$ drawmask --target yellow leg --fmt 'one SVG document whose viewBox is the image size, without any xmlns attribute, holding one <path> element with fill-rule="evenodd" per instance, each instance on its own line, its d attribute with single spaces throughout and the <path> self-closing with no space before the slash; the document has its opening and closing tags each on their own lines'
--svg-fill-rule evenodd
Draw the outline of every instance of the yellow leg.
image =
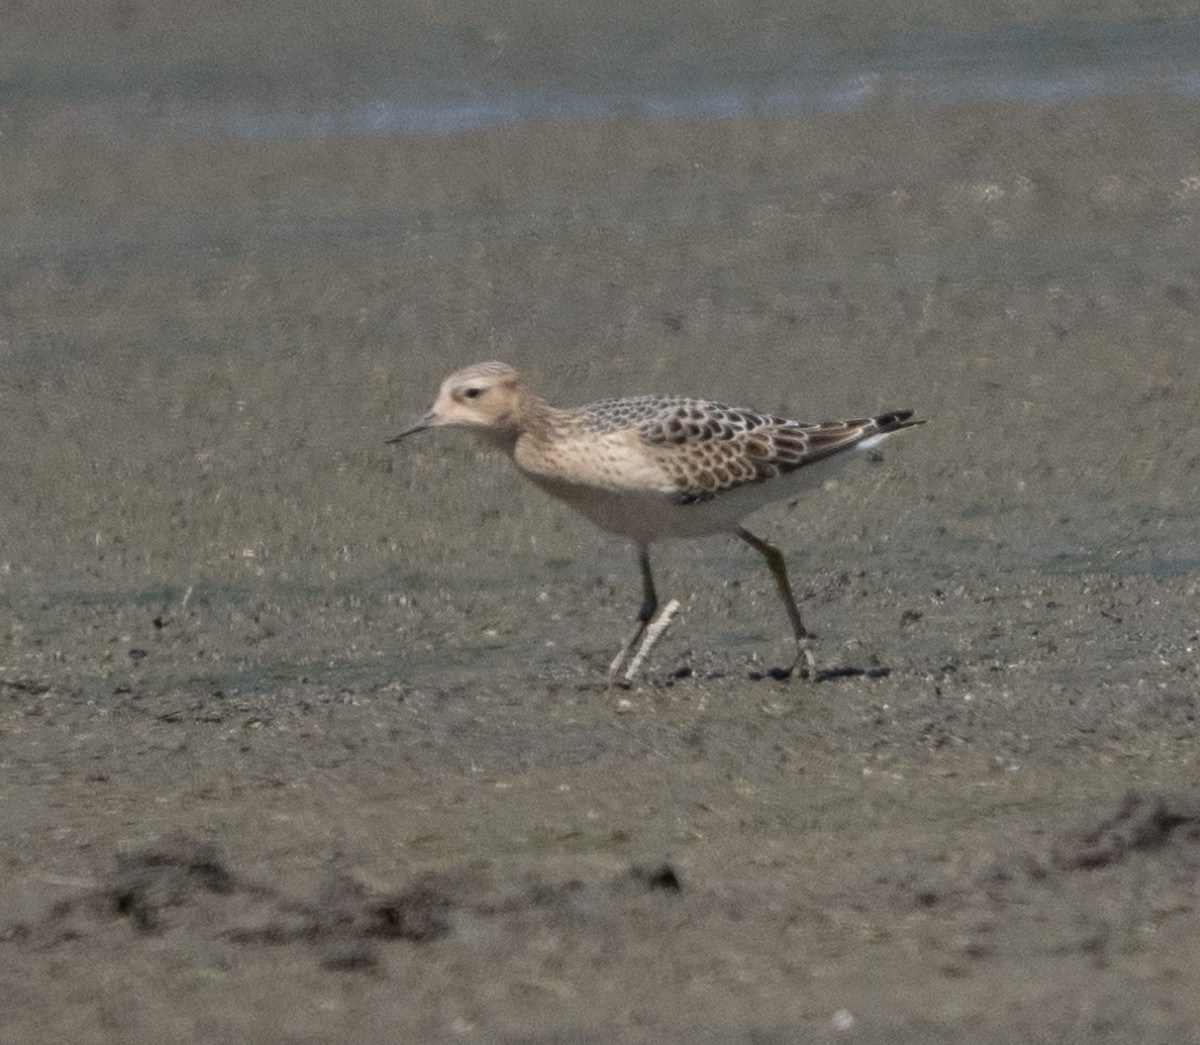
<svg viewBox="0 0 1200 1045">
<path fill-rule="evenodd" d="M 736 531 L 737 535 L 763 555 L 787 610 L 793 628 L 797 649 L 797 656 L 790 670 L 798 670 L 802 677 L 816 677 L 816 662 L 810 646 L 811 635 L 804 626 L 792 591 L 785 561 L 781 552 L 776 547 L 739 526 Z"/>
</svg>

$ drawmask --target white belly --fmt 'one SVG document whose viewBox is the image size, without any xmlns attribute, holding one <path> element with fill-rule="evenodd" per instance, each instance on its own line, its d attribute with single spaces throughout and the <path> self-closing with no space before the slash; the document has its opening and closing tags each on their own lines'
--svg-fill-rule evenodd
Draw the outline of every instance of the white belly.
<svg viewBox="0 0 1200 1045">
<path fill-rule="evenodd" d="M 843 467 L 854 455 L 845 452 L 822 462 L 782 476 L 719 493 L 710 499 L 689 504 L 679 504 L 670 496 L 659 492 L 608 488 L 574 483 L 531 473 L 526 473 L 538 486 L 565 502 L 602 529 L 640 543 L 646 543 L 669 538 L 692 538 L 733 531 L 745 516 L 773 502 L 797 495 L 820 484 Z"/>
</svg>

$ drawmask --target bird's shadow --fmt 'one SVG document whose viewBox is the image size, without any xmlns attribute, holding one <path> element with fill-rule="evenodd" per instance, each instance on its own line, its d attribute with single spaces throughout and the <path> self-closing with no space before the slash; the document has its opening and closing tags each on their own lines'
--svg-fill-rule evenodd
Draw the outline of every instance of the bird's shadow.
<svg viewBox="0 0 1200 1045">
<path fill-rule="evenodd" d="M 778 682 L 790 682 L 795 678 L 800 685 L 830 682 L 852 678 L 882 679 L 892 675 L 892 667 L 881 666 L 866 668 L 851 666 L 844 666 L 820 670 L 810 678 L 798 678 L 794 669 L 777 667 L 764 670 L 750 670 L 743 676 L 751 682 L 771 681 Z M 685 664 L 663 676 L 652 671 L 644 673 L 640 680 L 620 680 L 610 683 L 599 681 L 586 683 L 582 688 L 595 689 L 628 689 L 636 687 L 639 682 L 656 687 L 671 687 L 684 680 L 691 679 L 702 682 L 713 682 L 735 677 L 741 673 L 721 670 L 699 671 Z"/>
<path fill-rule="evenodd" d="M 850 666 L 818 670 L 812 678 L 802 680 L 816 683 L 839 680 L 837 679 L 863 677 L 875 679 L 888 677 L 892 672 L 891 667 L 877 667 L 868 669 Z M 794 669 L 790 668 L 771 668 L 764 672 L 750 671 L 747 677 L 753 681 L 771 680 L 778 681 L 788 681 L 796 674 Z"/>
</svg>

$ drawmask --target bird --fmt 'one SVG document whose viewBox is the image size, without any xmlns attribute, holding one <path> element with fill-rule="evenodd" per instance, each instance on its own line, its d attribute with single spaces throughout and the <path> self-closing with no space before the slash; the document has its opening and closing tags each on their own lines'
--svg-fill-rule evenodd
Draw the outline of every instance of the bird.
<svg viewBox="0 0 1200 1045">
<path fill-rule="evenodd" d="M 512 365 L 493 361 L 466 366 L 444 379 L 431 409 L 386 442 L 392 445 L 426 430 L 444 427 L 467 429 L 509 456 L 523 475 L 604 530 L 634 542 L 641 574 L 642 599 L 634 630 L 608 668 L 607 682 L 612 685 L 655 617 L 659 601 L 648 553 L 652 542 L 673 538 L 693 538 L 725 533 L 737 536 L 763 556 L 788 615 L 796 647 L 795 661 L 778 676 L 817 677 L 811 638 L 798 609 L 783 555 L 777 547 L 743 527 L 742 518 L 766 505 L 823 482 L 833 466 L 851 459 L 850 449 L 868 450 L 896 432 L 925 422 L 913 419 L 913 410 L 898 410 L 850 420 L 802 422 L 686 396 L 634 395 L 567 409 L 551 406 L 528 388 Z"/>
</svg>

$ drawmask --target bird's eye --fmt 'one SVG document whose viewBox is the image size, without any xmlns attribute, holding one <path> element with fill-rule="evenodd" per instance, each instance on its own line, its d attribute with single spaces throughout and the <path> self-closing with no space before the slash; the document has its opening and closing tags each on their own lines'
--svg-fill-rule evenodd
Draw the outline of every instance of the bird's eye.
<svg viewBox="0 0 1200 1045">
<path fill-rule="evenodd" d="M 463 390 L 463 399 L 476 399 L 483 395 L 485 389 L 477 386 L 473 386 Z"/>
</svg>

